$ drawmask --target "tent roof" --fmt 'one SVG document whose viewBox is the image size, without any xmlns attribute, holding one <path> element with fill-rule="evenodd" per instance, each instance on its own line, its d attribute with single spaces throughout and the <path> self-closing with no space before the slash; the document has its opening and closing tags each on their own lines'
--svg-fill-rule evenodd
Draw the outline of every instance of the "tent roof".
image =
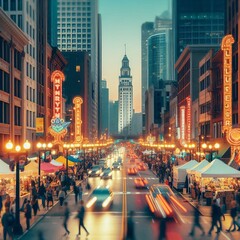
<svg viewBox="0 0 240 240">
<path fill-rule="evenodd" d="M 41 163 L 41 170 L 48 173 L 53 173 L 59 170 L 60 168 L 61 170 L 61 166 L 59 167 L 55 166 L 48 162 L 45 162 Z"/>
<path fill-rule="evenodd" d="M 65 166 L 66 164 L 66 158 L 62 156 L 60 156 L 55 160 L 58 162 L 60 162 L 64 164 Z M 68 161 L 68 166 L 74 166 L 74 163 L 70 161 Z"/>
<path fill-rule="evenodd" d="M 26 165 L 25 165 L 23 173 L 22 171 L 21 173 L 25 175 L 26 174 L 38 174 L 38 163 L 35 162 L 35 161 L 31 161 Z"/>
<path fill-rule="evenodd" d="M 58 167 L 62 167 L 63 165 L 63 163 L 55 160 L 54 159 L 50 161 L 50 165 L 51 164 Z"/>
<path fill-rule="evenodd" d="M 196 174 L 199 177 L 205 178 L 212 177 L 225 178 L 232 177 L 236 177 L 240 178 L 240 171 L 237 170 L 229 166 L 222 161 L 218 159 L 215 159 L 209 164 L 203 168 L 199 170 Z"/>
<path fill-rule="evenodd" d="M 178 166 L 177 165 L 177 169 L 189 169 L 197 165 L 199 163 L 195 160 L 190 160 L 190 161 L 182 165 Z"/>
<path fill-rule="evenodd" d="M 0 158 L 0 174 L 15 174 L 15 172 L 13 172 L 9 169 L 9 165 L 2 160 Z"/>
<path fill-rule="evenodd" d="M 189 169 L 187 169 L 187 172 L 191 174 L 193 174 L 197 171 L 203 168 L 209 164 L 209 162 L 205 159 L 203 160 L 199 163 L 193 167 Z"/>
</svg>

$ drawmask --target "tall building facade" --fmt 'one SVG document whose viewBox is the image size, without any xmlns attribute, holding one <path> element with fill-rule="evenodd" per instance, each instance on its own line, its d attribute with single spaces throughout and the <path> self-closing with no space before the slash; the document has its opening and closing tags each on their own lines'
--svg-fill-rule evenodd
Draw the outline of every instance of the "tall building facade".
<svg viewBox="0 0 240 240">
<path fill-rule="evenodd" d="M 187 45 L 194 44 L 221 44 L 221 41 L 224 35 L 225 27 L 225 22 L 226 0 L 203 0 L 199 1 L 185 0 L 173 0 L 173 24 L 175 44 L 175 61 L 176 61 Z"/>
<path fill-rule="evenodd" d="M 25 60 L 24 47 L 28 44 L 29 40 L 25 33 L 18 28 L 16 24 L 12 21 L 6 13 L 0 8 L 0 156 L 5 152 L 5 145 L 7 141 L 11 139 L 15 143 L 22 144 L 25 140 L 26 126 L 24 123 L 24 119 L 26 112 L 25 100 L 26 96 L 26 91 L 25 71 L 24 64 Z"/>
<path fill-rule="evenodd" d="M 26 130 L 23 134 L 23 139 L 27 139 L 31 141 L 35 140 L 36 125 L 35 121 L 37 114 L 36 100 L 37 92 L 37 81 L 36 83 L 37 76 L 36 72 L 37 60 L 36 52 L 37 40 L 36 30 L 37 24 L 37 1 L 33 0 L 24 1 L 20 1 L 0 0 L 0 6 L 29 38 L 29 42 L 24 51 L 25 53 L 24 72 L 23 70 L 24 78 L 24 91 L 23 95 L 26 99 L 23 104 L 24 114 L 23 112 L 22 125 L 26 126 Z"/>
<path fill-rule="evenodd" d="M 119 115 L 118 124 L 118 130 L 119 134 L 127 137 L 128 136 L 132 134 L 132 126 L 133 106 L 133 90 L 132 81 L 131 70 L 129 66 L 129 61 L 126 55 L 127 54 L 125 54 L 122 60 L 122 66 L 120 70 L 119 82 L 118 93 L 119 108 L 119 112 L 118 117 Z"/>
<path fill-rule="evenodd" d="M 107 82 L 106 80 L 102 80 L 101 82 L 100 103 L 101 103 L 100 108 L 100 120 L 101 118 L 100 124 L 101 122 L 100 129 L 100 133 L 103 134 L 107 131 L 108 133 L 109 131 L 109 89 L 107 87 Z"/>
<path fill-rule="evenodd" d="M 118 101 L 112 102 L 114 101 L 110 101 L 109 104 L 109 134 L 112 135 L 118 135 Z"/>
<path fill-rule="evenodd" d="M 90 75 L 92 83 L 92 94 L 88 96 L 91 97 L 92 107 L 91 105 L 92 113 L 92 127 L 93 131 L 97 134 L 98 128 L 98 111 L 99 105 L 98 101 L 99 97 L 99 82 L 101 78 L 99 75 L 101 72 L 99 68 L 101 64 L 99 66 L 99 56 L 101 49 L 99 44 L 101 36 L 101 29 L 100 31 L 101 24 L 99 24 L 98 4 L 98 0 L 51 0 L 52 2 L 48 7 L 56 7 L 55 9 L 51 9 L 51 16 L 52 20 L 56 19 L 55 13 L 57 17 L 57 22 L 51 22 L 51 26 L 53 29 L 57 29 L 57 47 L 62 51 L 66 52 L 71 51 L 71 52 L 78 51 L 87 51 L 91 57 L 91 70 Z M 54 39 L 49 40 L 54 43 Z M 48 35 L 51 37 L 51 34 Z"/>
</svg>

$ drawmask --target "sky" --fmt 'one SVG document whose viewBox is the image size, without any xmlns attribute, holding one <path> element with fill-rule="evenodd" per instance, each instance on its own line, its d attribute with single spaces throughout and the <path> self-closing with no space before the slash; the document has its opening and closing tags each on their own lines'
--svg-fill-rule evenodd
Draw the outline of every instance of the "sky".
<svg viewBox="0 0 240 240">
<path fill-rule="evenodd" d="M 133 82 L 133 94 L 134 102 L 133 106 L 136 112 L 141 112 L 141 25 L 145 22 L 154 22 L 155 18 L 168 9 L 168 2 L 171 0 L 99 0 L 99 12 L 102 18 L 102 79 L 106 80 L 109 91 L 109 96 L 110 100 L 118 100 L 118 85 L 121 65 L 125 52 L 125 43 L 126 45 L 126 54 L 129 60 L 129 65 L 131 69 L 131 73 Z"/>
</svg>

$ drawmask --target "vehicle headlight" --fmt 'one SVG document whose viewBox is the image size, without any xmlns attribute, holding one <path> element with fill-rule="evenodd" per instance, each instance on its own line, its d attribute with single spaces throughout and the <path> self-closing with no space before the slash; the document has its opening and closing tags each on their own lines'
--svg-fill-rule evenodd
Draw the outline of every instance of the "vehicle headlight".
<svg viewBox="0 0 240 240">
<path fill-rule="evenodd" d="M 92 170 L 91 170 L 87 173 L 91 174 L 92 172 Z"/>
<path fill-rule="evenodd" d="M 111 197 L 110 196 L 105 200 L 104 201 L 102 204 L 103 209 L 104 208 L 108 206 L 111 201 Z"/>
<path fill-rule="evenodd" d="M 107 175 L 110 176 L 112 175 L 112 172 L 111 172 Z"/>
<path fill-rule="evenodd" d="M 96 171 L 96 174 L 99 174 L 100 172 L 100 170 Z"/>
<path fill-rule="evenodd" d="M 120 166 L 117 167 L 120 168 Z"/>
<path fill-rule="evenodd" d="M 105 173 L 101 173 L 100 176 L 103 176 L 104 174 Z"/>
<path fill-rule="evenodd" d="M 89 208 L 97 201 L 97 197 L 94 197 L 92 198 L 87 202 L 86 207 Z"/>
</svg>

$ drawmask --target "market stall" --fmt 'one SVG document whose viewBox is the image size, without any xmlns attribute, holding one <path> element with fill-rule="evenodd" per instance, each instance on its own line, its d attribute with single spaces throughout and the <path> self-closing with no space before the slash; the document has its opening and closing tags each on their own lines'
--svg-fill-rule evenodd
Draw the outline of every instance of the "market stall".
<svg viewBox="0 0 240 240">
<path fill-rule="evenodd" d="M 66 158 L 62 156 L 60 156 L 55 160 L 58 162 L 62 163 L 62 164 L 66 165 Z M 73 166 L 76 164 L 70 160 L 68 162 L 68 166 Z"/>
<path fill-rule="evenodd" d="M 205 167 L 196 172 L 195 177 L 196 177 L 196 181 L 200 186 L 204 194 L 204 198 L 207 198 L 207 204 L 210 205 L 211 201 L 208 199 L 216 198 L 220 198 L 221 205 L 224 202 L 229 210 L 231 201 L 234 199 L 234 195 L 235 189 L 238 184 L 239 187 L 240 172 L 226 164 L 222 161 L 218 159 L 215 159 Z"/>
<path fill-rule="evenodd" d="M 190 160 L 190 161 L 182 165 L 178 166 L 173 166 L 173 186 L 177 189 L 182 189 L 184 188 L 187 174 L 187 169 L 190 169 L 198 164 L 199 163 L 195 160 Z"/>
</svg>

